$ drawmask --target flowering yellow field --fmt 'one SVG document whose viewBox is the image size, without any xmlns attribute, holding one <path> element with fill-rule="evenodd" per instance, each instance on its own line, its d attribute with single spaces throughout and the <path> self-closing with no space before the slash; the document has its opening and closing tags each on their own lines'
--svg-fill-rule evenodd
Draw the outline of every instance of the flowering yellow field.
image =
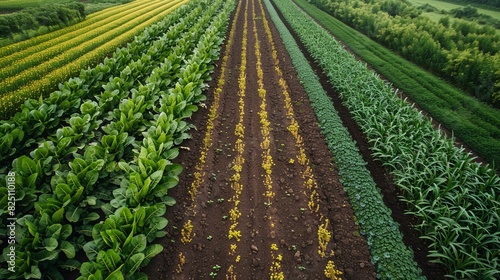
<svg viewBox="0 0 500 280">
<path fill-rule="evenodd" d="M 0 91 L 0 115 L 5 117 L 15 112 L 26 99 L 44 96 L 57 89 L 57 84 L 79 74 L 80 70 L 88 67 L 100 61 L 107 55 L 113 52 L 116 48 L 124 45 L 146 27 L 158 21 L 173 10 L 186 2 L 185 0 L 157 0 L 153 1 L 139 0 L 130 3 L 107 9 L 90 16 L 83 22 L 58 31 L 15 44 L 0 48 Z"/>
</svg>

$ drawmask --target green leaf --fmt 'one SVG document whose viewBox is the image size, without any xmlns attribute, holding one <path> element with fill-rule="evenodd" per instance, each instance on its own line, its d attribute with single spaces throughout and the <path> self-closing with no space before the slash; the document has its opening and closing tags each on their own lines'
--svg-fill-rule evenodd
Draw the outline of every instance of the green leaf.
<svg viewBox="0 0 500 280">
<path fill-rule="evenodd" d="M 124 276 L 121 270 L 123 263 L 122 265 L 106 277 L 106 280 L 124 280 Z"/>
<path fill-rule="evenodd" d="M 97 202 L 97 198 L 94 196 L 87 196 L 81 203 L 80 205 L 83 207 L 88 206 L 86 205 L 91 206 L 95 206 Z"/>
<path fill-rule="evenodd" d="M 99 177 L 99 171 L 95 170 L 91 170 L 85 174 L 86 188 L 90 190 L 97 181 Z"/>
<path fill-rule="evenodd" d="M 83 247 L 83 249 L 85 252 L 88 259 L 92 261 L 93 260 L 95 260 L 100 250 L 94 241 L 93 241 L 86 243 Z"/>
<path fill-rule="evenodd" d="M 66 270 L 73 271 L 79 269 L 82 267 L 83 268 L 82 264 L 78 261 L 74 259 L 69 259 L 67 260 L 66 260 L 61 264 L 58 266 Z"/>
<path fill-rule="evenodd" d="M 88 213 L 83 219 L 83 224 L 87 224 L 93 221 L 95 221 L 99 219 L 100 218 L 99 214 L 95 212 L 90 212 L 92 213 Z"/>
<path fill-rule="evenodd" d="M 36 266 L 31 266 L 31 272 L 29 273 L 25 273 L 25 275 L 24 275 L 26 279 L 41 279 L 42 277 L 42 275 L 40 269 Z"/>
<path fill-rule="evenodd" d="M 163 157 L 168 160 L 171 160 L 176 158 L 179 154 L 179 149 L 176 148 L 172 148 L 163 153 Z"/>
<path fill-rule="evenodd" d="M 59 252 L 60 251 L 56 250 L 51 251 L 43 250 L 42 251 L 35 253 L 32 254 L 33 259 L 40 262 L 48 260 L 53 260 L 57 258 L 59 254 Z"/>
<path fill-rule="evenodd" d="M 62 241 L 61 244 L 60 248 L 63 253 L 64 251 L 64 253 L 68 259 L 72 259 L 74 258 L 76 253 L 75 248 L 72 244 L 67 241 Z"/>
<path fill-rule="evenodd" d="M 125 224 L 132 224 L 134 220 L 134 216 L 129 208 L 125 207 L 123 207 L 118 210 L 120 218 L 122 218 L 125 222 Z"/>
<path fill-rule="evenodd" d="M 46 231 L 46 236 L 50 236 L 52 238 L 56 239 L 56 240 L 60 238 L 61 228 L 62 230 L 62 225 L 60 224 L 53 224 L 49 226 Z"/>
<path fill-rule="evenodd" d="M 88 280 L 101 280 L 103 279 L 102 272 L 101 270 L 97 269 L 94 274 L 93 274 L 88 277 Z"/>
<path fill-rule="evenodd" d="M 70 222 L 75 223 L 79 221 L 80 217 L 80 216 L 84 211 L 84 209 L 77 207 L 71 206 L 66 213 L 66 219 Z"/>
<path fill-rule="evenodd" d="M 62 239 L 66 239 L 71 235 L 73 227 L 69 224 L 66 224 L 62 226 L 60 234 L 60 238 Z"/>
<path fill-rule="evenodd" d="M 119 254 L 114 250 L 110 249 L 105 252 L 103 251 L 99 252 L 97 257 L 97 261 L 102 267 L 106 269 L 108 273 L 114 272 L 118 267 L 120 262 L 121 262 L 121 258 Z"/>
<path fill-rule="evenodd" d="M 44 246 L 46 250 L 50 252 L 55 250 L 57 248 L 58 244 L 58 242 L 56 238 L 54 238 L 50 237 L 52 238 L 47 238 L 42 241 L 42 245 Z"/>
<path fill-rule="evenodd" d="M 71 200 L 71 198 L 73 191 L 68 184 L 58 184 L 57 185 L 55 188 L 54 192 L 57 198 L 64 203 L 68 204 Z"/>
<path fill-rule="evenodd" d="M 64 207 L 61 208 L 55 212 L 54 213 L 52 216 L 52 222 L 55 223 L 60 223 L 62 221 L 64 214 Z"/>
<path fill-rule="evenodd" d="M 174 198 L 169 196 L 166 196 L 162 198 L 162 200 L 167 206 L 171 206 L 175 205 L 176 202 Z"/>
<path fill-rule="evenodd" d="M 165 228 L 168 224 L 168 219 L 167 219 L 163 217 L 156 217 L 154 220 L 154 227 L 159 230 L 161 230 Z"/>
<path fill-rule="evenodd" d="M 159 183 L 163 176 L 163 171 L 161 170 L 159 170 L 152 173 L 149 178 L 150 178 L 151 182 L 149 187 L 150 189 L 154 189 L 158 183 Z"/>
<path fill-rule="evenodd" d="M 152 245 L 147 247 L 145 251 L 144 250 L 145 258 L 147 259 L 151 259 L 163 251 L 163 246 L 159 244 L 154 244 Z"/>
<path fill-rule="evenodd" d="M 107 229 L 109 230 L 102 231 L 101 234 L 102 237 L 104 242 L 110 247 L 115 249 L 119 247 L 125 242 L 126 238 L 125 234 L 121 231 L 117 229 Z"/>
<path fill-rule="evenodd" d="M 167 166 L 165 170 L 165 174 L 169 176 L 177 176 L 181 173 L 183 169 L 182 165 L 178 164 L 171 164 Z"/>
<path fill-rule="evenodd" d="M 124 265 L 124 271 L 127 276 L 133 276 L 137 270 L 141 267 L 141 265 L 145 258 L 145 255 L 142 253 L 138 253 L 133 255 L 128 259 L 127 260 Z"/>
<path fill-rule="evenodd" d="M 90 280 L 89 276 L 93 274 L 97 271 L 96 264 L 95 262 L 85 262 L 81 265 L 80 272 L 81 276 L 85 278 L 85 279 L 89 278 Z"/>
<path fill-rule="evenodd" d="M 38 229 L 36 225 L 30 221 L 26 220 L 25 219 L 25 223 L 28 228 L 29 233 L 33 236 L 35 236 L 38 231 Z"/>
<path fill-rule="evenodd" d="M 146 248 L 147 244 L 147 240 L 145 234 L 141 234 L 133 237 L 132 238 L 131 242 L 123 247 L 122 253 L 126 259 L 135 254 L 141 252 Z"/>
</svg>

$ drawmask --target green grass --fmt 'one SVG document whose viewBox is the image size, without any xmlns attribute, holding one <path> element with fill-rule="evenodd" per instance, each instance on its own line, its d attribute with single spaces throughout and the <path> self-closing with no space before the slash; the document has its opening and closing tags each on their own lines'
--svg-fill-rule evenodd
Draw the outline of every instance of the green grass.
<svg viewBox="0 0 500 280">
<path fill-rule="evenodd" d="M 308 3 L 304 0 L 296 0 L 295 2 L 317 20 L 339 40 L 346 44 L 359 56 L 379 73 L 385 76 L 396 87 L 400 89 L 436 120 L 449 129 L 463 142 L 482 157 L 491 163 L 496 161 L 496 170 L 500 161 L 500 111 L 478 101 L 474 98 L 450 85 L 428 72 L 404 59 L 346 25 L 313 5 Z"/>
<path fill-rule="evenodd" d="M 427 4 L 431 5 L 438 9 L 439 11 L 444 10 L 448 12 L 453 9 L 465 7 L 467 5 L 463 5 L 446 2 L 433 0 L 409 0 L 407 1 L 411 3 L 415 6 L 418 7 Z M 483 8 L 472 5 L 473 6 L 477 8 L 478 12 L 484 14 L 489 15 L 494 18 L 500 20 L 500 11 L 497 11 Z M 438 14 L 439 16 L 439 13 L 435 13 L 433 14 Z"/>
</svg>

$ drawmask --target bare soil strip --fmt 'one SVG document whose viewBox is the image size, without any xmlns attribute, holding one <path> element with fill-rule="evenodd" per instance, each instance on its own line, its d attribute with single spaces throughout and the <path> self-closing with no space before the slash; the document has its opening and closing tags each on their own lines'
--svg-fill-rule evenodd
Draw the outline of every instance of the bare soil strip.
<svg viewBox="0 0 500 280">
<path fill-rule="evenodd" d="M 238 5 L 218 67 L 208 93 L 207 108 L 194 116 L 192 121 L 198 129 L 193 135 L 193 139 L 186 142 L 189 150 L 182 153 L 177 160 L 185 167 L 179 186 L 170 193 L 178 202 L 167 214 L 171 230 L 161 242 L 167 249 L 145 269 L 151 279 L 212 279 L 325 279 L 325 269 L 333 279 L 375 279 L 375 271 L 366 244 L 354 222 L 353 213 L 313 113 L 303 89 L 278 34 L 259 0 L 241 0 Z"/>
</svg>

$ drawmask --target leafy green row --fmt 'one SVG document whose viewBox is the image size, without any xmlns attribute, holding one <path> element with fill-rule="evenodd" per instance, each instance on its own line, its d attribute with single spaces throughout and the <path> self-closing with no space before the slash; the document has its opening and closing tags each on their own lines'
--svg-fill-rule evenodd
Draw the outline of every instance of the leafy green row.
<svg viewBox="0 0 500 280">
<path fill-rule="evenodd" d="M 417 110 L 397 96 L 391 87 L 346 51 L 324 30 L 317 25 L 293 4 L 278 3 L 287 8 L 282 10 L 312 55 L 326 71 L 331 82 L 341 95 L 344 103 L 349 109 L 372 145 L 373 155 L 391 169 L 395 180 L 402 190 L 404 198 L 411 208 L 410 214 L 416 215 L 420 222 L 416 227 L 421 230 L 422 237 L 430 241 L 430 256 L 435 262 L 444 264 L 448 269 L 448 276 L 463 279 L 498 279 L 500 272 L 498 265 L 498 259 L 500 252 L 500 179 L 490 167 L 473 162 L 473 158 L 461 148 L 455 147 L 453 138 L 449 139 L 438 130 L 434 129 L 432 123 Z M 291 8 L 292 13 L 284 12 Z"/>
<path fill-rule="evenodd" d="M 129 110 L 130 106 L 125 102 L 120 104 L 121 100 L 127 98 L 131 90 L 141 82 L 146 82 L 144 75 L 152 71 L 147 69 L 157 63 L 148 61 L 154 52 L 148 51 L 146 56 L 129 64 L 122 72 L 119 77 L 115 77 L 102 87 L 106 90 L 101 94 L 83 102 L 80 114 L 70 118 L 69 125 L 60 127 L 55 133 L 40 141 L 37 148 L 30 153 L 33 159 L 23 156 L 15 160 L 12 171 L 17 173 L 19 182 L 23 182 L 31 178 L 28 184 L 20 184 L 19 189 L 28 194 L 22 202 L 18 203 L 18 214 L 19 218 L 25 213 L 30 212 L 36 199 L 35 192 L 42 192 L 46 189 L 50 189 L 50 178 L 54 175 L 60 176 L 59 171 L 67 169 L 69 159 L 68 155 L 81 151 L 86 150 L 93 139 L 97 139 L 97 143 L 101 141 L 104 148 L 113 147 L 114 140 L 108 136 L 103 137 L 102 133 L 110 135 L 115 129 L 120 135 L 126 132 L 135 132 L 134 137 L 140 137 L 141 130 L 131 126 L 132 122 L 126 123 L 125 119 L 113 123 L 113 119 L 120 118 L 120 110 Z M 179 23 L 173 26 L 155 45 L 162 46 L 162 48 L 153 48 L 162 55 L 155 54 L 156 58 L 164 60 L 169 57 L 169 62 L 175 68 L 172 72 L 181 67 L 181 63 L 190 47 L 190 44 L 179 44 L 173 48 L 174 40 L 166 40 L 166 36 L 177 35 L 182 32 L 183 43 L 189 37 L 197 40 L 201 34 L 203 25 L 195 24 L 195 17 L 204 10 L 200 4 Z M 138 101 L 136 105 L 131 100 L 132 106 L 140 107 L 145 101 Z M 119 107 L 114 114 L 108 113 L 111 109 Z M 208 23 L 209 17 L 199 23 Z M 119 136 L 119 142 L 128 137 Z M 100 128 L 103 121 L 108 124 Z M 34 167 L 40 165 L 40 171 Z M 141 115 L 141 119 L 147 117 Z M 26 173 L 25 170 L 33 170 Z M 7 191 L 3 187 L 1 191 Z M 191 25 L 191 29 L 186 28 Z M 124 156 L 122 151 L 120 156 Z"/>
<path fill-rule="evenodd" d="M 193 104 L 203 100 L 202 90 L 213 68 L 213 60 L 219 56 L 219 46 L 222 44 L 230 13 L 235 7 L 234 1 L 228 1 L 210 28 L 206 29 L 204 34 L 193 54 L 188 60 L 186 67 L 182 68 L 180 73 L 181 79 L 168 93 L 162 95 L 161 104 L 161 111 L 152 123 L 146 134 L 141 147 L 137 149 L 134 164 L 121 164 L 129 177 L 124 179 L 120 188 L 115 193 L 115 204 L 120 206 L 115 213 L 109 216 L 103 224 L 97 224 L 92 231 L 94 240 L 87 244 L 85 248 L 90 261 L 83 264 L 80 279 L 99 279 L 112 276 L 121 278 L 125 275 L 135 278 L 145 278 L 145 274 L 136 274 L 137 269 L 148 263 L 151 256 L 158 254 L 161 250 L 161 245 L 152 245 L 147 248 L 147 243 L 164 234 L 160 229 L 166 225 L 166 219 L 162 217 L 164 204 L 170 205 L 173 201 L 165 196 L 168 188 L 178 182 L 171 183 L 172 171 L 166 172 L 165 167 L 169 165 L 168 159 L 171 155 L 172 149 L 169 145 L 178 144 L 173 141 L 168 141 L 171 136 L 172 125 L 176 126 L 185 118 L 190 117 L 195 107 Z"/>
<path fill-rule="evenodd" d="M 391 217 L 391 210 L 384 205 L 380 192 L 366 167 L 357 147 L 346 128 L 342 124 L 341 120 L 326 92 L 321 85 L 318 78 L 314 72 L 290 33 L 280 19 L 270 2 L 265 0 L 266 5 L 273 21 L 279 32 L 292 59 L 293 64 L 303 85 L 307 92 L 323 133 L 333 156 L 338 167 L 342 182 L 349 197 L 363 234 L 366 238 L 372 255 L 372 262 L 376 265 L 377 273 L 377 278 L 386 279 L 423 279 L 421 271 L 413 259 L 413 252 L 404 245 L 402 235 L 398 228 L 399 226 Z M 294 17 L 292 25 L 301 24 L 306 28 L 312 22 L 302 17 L 297 17 L 298 10 L 293 10 L 293 6 L 280 3 L 278 7 L 290 22 L 290 17 Z M 309 29 L 311 33 L 313 29 Z"/>
<path fill-rule="evenodd" d="M 52 93 L 48 98 L 41 100 L 29 99 L 22 107 L 22 111 L 18 113 L 11 119 L 0 121 L 0 160 L 7 161 L 16 157 L 28 147 L 54 133 L 56 128 L 65 123 L 71 126 L 71 115 L 80 114 L 82 101 L 91 98 L 96 95 L 101 95 L 103 89 L 111 92 L 118 88 L 129 87 L 135 80 L 129 68 L 138 63 L 143 69 L 138 70 L 147 74 L 162 61 L 163 50 L 173 47 L 177 36 L 182 32 L 176 28 L 172 28 L 166 33 L 162 31 L 180 20 L 195 4 L 188 3 L 173 12 L 161 22 L 149 27 L 131 43 L 126 47 L 118 49 L 114 52 L 112 57 L 104 60 L 104 62 L 91 69 L 81 71 L 80 77 L 72 79 L 60 85 L 59 90 Z M 121 84 L 117 77 L 126 80 Z M 148 51 L 144 52 L 145 47 Z"/>
</svg>

